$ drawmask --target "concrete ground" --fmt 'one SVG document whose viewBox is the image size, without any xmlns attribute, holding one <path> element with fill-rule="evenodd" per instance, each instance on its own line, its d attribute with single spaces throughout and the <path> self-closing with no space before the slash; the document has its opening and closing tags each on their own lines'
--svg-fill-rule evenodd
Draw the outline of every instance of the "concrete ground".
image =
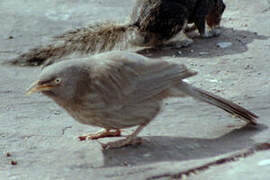
<svg viewBox="0 0 270 180">
<path fill-rule="evenodd" d="M 224 0 L 227 6 L 222 23 L 222 33 L 220 37 L 209 39 L 203 39 L 195 38 L 194 42 L 190 47 L 156 52 L 153 57 L 167 59 L 184 64 L 200 73 L 195 77 L 188 80 L 196 85 L 239 103 L 260 116 L 257 127 L 245 126 L 245 123 L 212 106 L 198 102 L 190 98 L 182 99 L 171 99 L 164 103 L 164 111 L 148 126 L 140 134 L 146 141 L 140 146 L 132 146 L 124 148 L 111 150 L 102 150 L 99 144 L 95 141 L 79 142 L 76 137 L 100 129 L 83 125 L 76 122 L 62 109 L 49 99 L 40 94 L 25 96 L 25 90 L 36 78 L 40 72 L 40 68 L 0 66 L 0 101 L 0 179 L 20 180 L 37 179 L 71 179 L 165 179 L 180 178 L 206 180 L 225 179 L 266 180 L 270 178 L 270 132 L 268 128 L 270 124 L 270 38 L 270 0 L 255 1 L 251 0 L 239 1 Z M 46 0 L 42 1 L 26 0 L 22 1 L 12 0 L 0 0 L 0 57 L 1 61 L 14 57 L 29 49 L 48 42 L 51 37 L 71 29 L 92 23 L 112 19 L 118 21 L 124 21 L 134 4 L 134 0 L 94 0 L 82 1 Z M 220 42 L 227 42 L 228 47 L 217 47 Z M 110 141 L 116 138 L 108 138 L 100 141 Z"/>
</svg>

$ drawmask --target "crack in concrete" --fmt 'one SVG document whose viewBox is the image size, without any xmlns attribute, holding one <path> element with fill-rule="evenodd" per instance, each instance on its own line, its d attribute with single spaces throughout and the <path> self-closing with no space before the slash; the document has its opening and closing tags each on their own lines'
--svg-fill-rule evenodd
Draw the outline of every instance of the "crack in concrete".
<svg viewBox="0 0 270 180">
<path fill-rule="evenodd" d="M 163 178 L 180 179 L 184 179 L 184 178 L 193 174 L 196 174 L 202 171 L 206 170 L 211 167 L 221 165 L 225 163 L 228 163 L 240 160 L 241 158 L 245 158 L 257 152 L 262 151 L 270 150 L 270 143 L 260 143 L 262 144 L 258 144 L 253 147 L 247 149 L 224 158 L 219 159 L 215 161 L 190 169 L 189 169 L 185 171 L 174 174 L 167 173 L 165 174 L 154 176 L 147 178 L 147 180 L 150 180 Z"/>
<path fill-rule="evenodd" d="M 66 126 L 68 127 L 64 127 L 62 130 L 62 135 L 64 135 L 66 130 L 70 128 L 72 128 L 72 126 Z"/>
<path fill-rule="evenodd" d="M 147 168 L 137 169 L 135 171 L 129 172 L 121 172 L 117 173 L 117 172 L 113 174 L 104 175 L 106 176 L 104 177 L 111 178 L 125 176 L 132 175 L 140 173 L 143 173 L 154 169 L 156 168 L 150 167 Z"/>
</svg>

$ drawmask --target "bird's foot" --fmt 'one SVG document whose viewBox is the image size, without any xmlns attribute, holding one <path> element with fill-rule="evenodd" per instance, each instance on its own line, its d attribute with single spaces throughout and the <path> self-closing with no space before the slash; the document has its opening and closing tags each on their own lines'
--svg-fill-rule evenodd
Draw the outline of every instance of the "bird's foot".
<svg viewBox="0 0 270 180">
<path fill-rule="evenodd" d="M 117 130 L 105 130 L 99 131 L 97 132 L 98 133 L 92 134 L 81 136 L 78 137 L 80 141 L 88 140 L 90 139 L 92 140 L 101 138 L 110 137 L 117 137 L 121 136 L 121 132 L 118 128 Z"/>
<path fill-rule="evenodd" d="M 131 134 L 124 139 L 112 142 L 110 142 L 106 144 L 100 142 L 98 142 L 102 145 L 103 149 L 108 149 L 119 148 L 130 145 L 137 145 L 142 143 L 142 138 L 138 138 L 137 136 L 140 131 L 149 123 L 147 122 L 145 123 L 144 123 L 138 126 L 136 130 Z"/>
<path fill-rule="evenodd" d="M 119 148 L 131 145 L 140 145 L 142 142 L 143 141 L 142 138 L 137 137 L 133 138 L 132 138 L 128 136 L 126 139 L 122 139 L 117 141 L 111 142 L 106 143 L 106 144 L 99 142 L 102 146 L 102 148 L 106 150 L 106 149 L 110 149 Z"/>
</svg>

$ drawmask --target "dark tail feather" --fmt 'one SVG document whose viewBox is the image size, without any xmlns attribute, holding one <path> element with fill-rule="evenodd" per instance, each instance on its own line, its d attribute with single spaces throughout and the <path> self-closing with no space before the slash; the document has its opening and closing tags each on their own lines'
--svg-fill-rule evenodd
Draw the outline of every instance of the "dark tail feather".
<svg viewBox="0 0 270 180">
<path fill-rule="evenodd" d="M 99 24 L 91 25 L 87 27 L 68 32 L 58 36 L 54 37 L 56 42 L 46 46 L 32 49 L 25 53 L 21 55 L 4 63 L 15 65 L 28 66 L 36 66 L 41 65 L 45 63 L 46 65 L 54 63 L 58 59 L 65 56 L 75 53 L 84 54 L 92 54 L 118 49 L 118 50 L 127 48 L 128 44 L 128 35 L 127 30 L 135 26 L 130 25 L 120 25 L 109 23 Z"/>
<path fill-rule="evenodd" d="M 197 99 L 208 103 L 218 107 L 228 112 L 233 115 L 235 115 L 240 118 L 254 125 L 258 124 L 257 123 L 255 119 L 259 117 L 257 115 L 238 105 L 230 101 L 218 96 L 206 91 L 192 86 L 184 82 L 182 82 L 180 88 L 183 92 Z"/>
</svg>

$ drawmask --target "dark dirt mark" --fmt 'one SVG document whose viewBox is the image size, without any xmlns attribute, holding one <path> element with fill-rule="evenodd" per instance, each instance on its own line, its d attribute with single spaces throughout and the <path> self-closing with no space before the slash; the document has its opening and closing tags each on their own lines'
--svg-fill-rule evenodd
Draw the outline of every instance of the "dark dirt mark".
<svg viewBox="0 0 270 180">
<path fill-rule="evenodd" d="M 10 163 L 12 165 L 17 165 L 18 164 L 17 161 L 11 160 Z"/>
<path fill-rule="evenodd" d="M 239 160 L 239 159 L 248 157 L 257 152 L 262 151 L 270 150 L 270 143 L 263 143 L 255 145 L 255 146 L 241 152 L 235 154 L 218 160 L 205 164 L 201 166 L 195 167 L 186 171 L 181 172 L 176 174 L 165 174 L 151 177 L 147 178 L 147 180 L 160 179 L 160 178 L 169 177 L 173 179 L 182 179 L 183 175 L 188 176 L 205 170 L 213 166 L 216 166 L 231 162 L 233 162 Z"/>
<path fill-rule="evenodd" d="M 68 127 L 64 127 L 62 130 L 62 135 L 64 135 L 66 130 L 72 128 L 72 126 L 66 126 Z"/>
</svg>

